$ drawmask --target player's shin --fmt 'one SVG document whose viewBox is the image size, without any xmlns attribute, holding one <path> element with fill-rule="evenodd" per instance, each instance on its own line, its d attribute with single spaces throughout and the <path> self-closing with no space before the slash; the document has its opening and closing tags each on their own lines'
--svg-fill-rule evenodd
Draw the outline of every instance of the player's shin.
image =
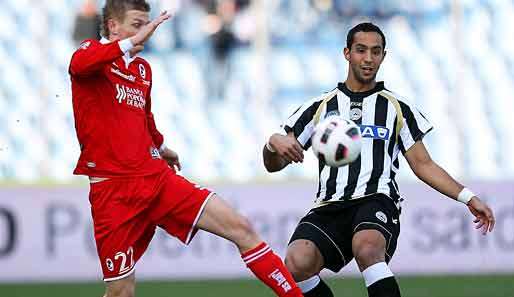
<svg viewBox="0 0 514 297">
<path fill-rule="evenodd" d="M 400 297 L 400 290 L 395 278 L 393 274 L 385 262 L 379 262 L 368 267 L 362 272 L 368 292 L 368 297 Z"/>
<path fill-rule="evenodd" d="M 271 249 L 267 244 L 263 242 L 250 250 L 243 253 L 241 256 L 247 266 L 256 276 L 260 280 L 273 290 L 278 296 L 290 297 L 303 296 L 300 290 L 282 261 Z"/>
<path fill-rule="evenodd" d="M 305 297 L 334 297 L 333 293 L 326 283 L 318 276 L 320 275 L 315 275 L 308 279 L 297 283 L 298 286 L 301 290 Z"/>
</svg>

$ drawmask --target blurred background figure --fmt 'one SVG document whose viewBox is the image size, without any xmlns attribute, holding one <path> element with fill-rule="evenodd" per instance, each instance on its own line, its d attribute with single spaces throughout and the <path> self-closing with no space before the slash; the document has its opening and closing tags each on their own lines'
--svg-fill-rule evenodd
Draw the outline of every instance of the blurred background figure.
<svg viewBox="0 0 514 297">
<path fill-rule="evenodd" d="M 97 0 L 85 0 L 82 4 L 79 11 L 76 16 L 73 28 L 73 40 L 77 46 L 85 39 L 99 39 L 100 37 L 101 16 L 98 10 L 97 4 Z"/>
<path fill-rule="evenodd" d="M 207 28 L 209 29 L 212 55 L 212 60 L 210 61 L 211 69 L 209 72 L 209 83 L 210 81 L 209 93 L 219 99 L 224 97 L 224 86 L 229 72 L 228 57 L 233 49 L 238 45 L 239 41 L 235 35 L 232 28 L 237 8 L 235 0 L 222 0 L 218 1 L 212 1 L 210 9 L 211 11 L 208 16 L 208 24 Z"/>
</svg>

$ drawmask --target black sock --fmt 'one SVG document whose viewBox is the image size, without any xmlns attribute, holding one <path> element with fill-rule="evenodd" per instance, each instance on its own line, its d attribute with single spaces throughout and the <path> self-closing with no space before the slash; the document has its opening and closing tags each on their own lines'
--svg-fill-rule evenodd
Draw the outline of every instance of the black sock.
<svg viewBox="0 0 514 297">
<path fill-rule="evenodd" d="M 372 284 L 367 288 L 369 297 L 401 297 L 399 287 L 394 276 L 392 276 L 379 280 Z"/>
<path fill-rule="evenodd" d="M 320 278 L 320 282 L 312 289 L 307 292 L 303 292 L 304 297 L 334 297 L 334 296 L 329 286 L 321 279 Z"/>
</svg>

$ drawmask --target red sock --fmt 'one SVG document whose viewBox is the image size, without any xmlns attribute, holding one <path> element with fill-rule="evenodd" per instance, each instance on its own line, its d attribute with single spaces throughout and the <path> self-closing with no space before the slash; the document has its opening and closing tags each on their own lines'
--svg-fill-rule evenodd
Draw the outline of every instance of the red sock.
<svg viewBox="0 0 514 297">
<path fill-rule="evenodd" d="M 281 259 L 276 255 L 266 243 L 262 242 L 257 246 L 241 255 L 243 260 L 247 266 L 257 277 L 260 280 L 273 290 L 278 296 L 291 297 L 299 297 L 303 296 L 300 289 L 297 286 L 292 276 L 285 266 Z"/>
</svg>

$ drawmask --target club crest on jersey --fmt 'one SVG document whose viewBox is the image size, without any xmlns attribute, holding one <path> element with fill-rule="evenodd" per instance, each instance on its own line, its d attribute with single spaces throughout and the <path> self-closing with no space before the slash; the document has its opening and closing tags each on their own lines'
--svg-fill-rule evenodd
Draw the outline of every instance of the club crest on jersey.
<svg viewBox="0 0 514 297">
<path fill-rule="evenodd" d="M 350 111 L 350 119 L 353 121 L 359 120 L 362 116 L 362 112 L 361 109 L 357 108 L 352 108 Z"/>
<path fill-rule="evenodd" d="M 370 125 L 360 125 L 361 135 L 364 138 L 370 138 L 384 140 L 389 140 L 390 135 L 390 131 L 387 127 Z"/>
<path fill-rule="evenodd" d="M 143 79 L 146 79 L 146 70 L 143 64 L 139 64 L 139 68 L 140 74 Z"/>
</svg>

